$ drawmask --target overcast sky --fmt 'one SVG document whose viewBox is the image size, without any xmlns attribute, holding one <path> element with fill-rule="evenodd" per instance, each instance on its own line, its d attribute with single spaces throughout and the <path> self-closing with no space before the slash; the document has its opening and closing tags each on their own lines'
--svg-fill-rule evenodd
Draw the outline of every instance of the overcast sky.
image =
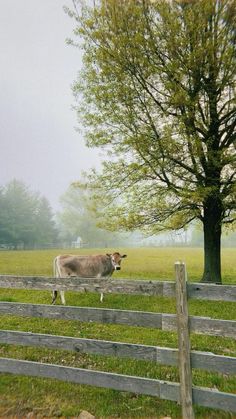
<svg viewBox="0 0 236 419">
<path fill-rule="evenodd" d="M 51 206 L 55 209 L 59 208 L 59 198 L 66 190 L 71 182 L 78 180 L 82 171 L 98 165 L 99 159 L 99 151 L 87 149 L 81 136 L 75 131 L 76 121 L 76 113 L 71 109 L 74 101 L 71 90 L 71 85 L 74 80 L 81 65 L 81 56 L 79 50 L 65 44 L 65 38 L 72 36 L 74 21 L 63 12 L 63 5 L 71 6 L 72 0 L 0 0 L 0 84 L 1 88 L 0 101 L 0 139 L 1 143 L 0 160 L 0 186 L 4 185 L 15 178 L 27 184 L 31 190 L 38 191 L 49 199 Z"/>
</svg>

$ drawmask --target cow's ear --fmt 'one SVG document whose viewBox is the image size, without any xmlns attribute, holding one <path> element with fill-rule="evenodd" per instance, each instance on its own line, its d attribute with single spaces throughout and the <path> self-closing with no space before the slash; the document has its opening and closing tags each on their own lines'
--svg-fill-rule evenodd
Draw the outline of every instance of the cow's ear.
<svg viewBox="0 0 236 419">
<path fill-rule="evenodd" d="M 111 254 L 106 254 L 106 256 L 111 257 Z"/>
<path fill-rule="evenodd" d="M 120 257 L 125 258 L 128 256 L 125 254 Z"/>
</svg>

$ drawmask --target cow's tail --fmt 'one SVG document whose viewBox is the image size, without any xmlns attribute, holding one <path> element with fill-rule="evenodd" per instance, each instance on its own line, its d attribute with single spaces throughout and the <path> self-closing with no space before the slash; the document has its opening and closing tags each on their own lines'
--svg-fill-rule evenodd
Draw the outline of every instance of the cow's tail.
<svg viewBox="0 0 236 419">
<path fill-rule="evenodd" d="M 53 277 L 56 278 L 60 277 L 60 271 L 58 263 L 58 258 L 59 258 L 58 256 L 54 258 L 53 265 Z M 52 304 L 55 304 L 57 296 L 57 290 L 53 290 L 52 295 Z"/>
<path fill-rule="evenodd" d="M 60 270 L 58 261 L 59 257 L 58 255 L 57 258 L 56 256 L 53 262 L 53 276 L 56 277 L 60 277 Z"/>
</svg>

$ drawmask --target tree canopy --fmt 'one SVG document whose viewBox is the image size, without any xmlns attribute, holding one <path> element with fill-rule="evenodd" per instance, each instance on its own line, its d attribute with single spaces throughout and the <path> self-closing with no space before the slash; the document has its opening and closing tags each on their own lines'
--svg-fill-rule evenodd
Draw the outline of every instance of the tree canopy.
<svg viewBox="0 0 236 419">
<path fill-rule="evenodd" d="M 10 246 L 16 248 L 19 246 L 29 248 L 36 246 L 45 245 L 55 243 L 57 236 L 55 225 L 51 208 L 46 198 L 42 197 L 38 194 L 30 191 L 25 184 L 17 180 L 13 180 L 0 189 L 0 244 Z"/>
<path fill-rule="evenodd" d="M 107 150 L 109 158 L 104 161 L 102 174 L 90 173 L 89 183 L 96 191 L 99 206 L 104 217 L 106 227 L 130 229 L 142 228 L 152 233 L 168 229 L 179 229 L 198 219 L 203 223 L 205 263 L 203 280 L 221 282 L 220 250 L 222 225 L 235 223 L 236 195 L 235 177 L 236 173 L 236 118 L 235 95 L 236 56 L 235 52 L 236 30 L 236 0 L 145 0 L 141 1 L 123 0 L 101 0 L 89 6 L 78 6 L 78 2 L 74 0 L 74 10 L 66 10 L 76 21 L 75 35 L 83 49 L 84 66 L 72 89 L 78 101 L 78 116 L 86 131 L 87 145 L 93 147 L 101 147 Z"/>
</svg>

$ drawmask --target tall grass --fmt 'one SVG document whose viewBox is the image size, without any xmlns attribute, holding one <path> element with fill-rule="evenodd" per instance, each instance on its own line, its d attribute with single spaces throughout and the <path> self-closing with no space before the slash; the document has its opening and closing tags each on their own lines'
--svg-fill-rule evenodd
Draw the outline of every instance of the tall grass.
<svg viewBox="0 0 236 419">
<path fill-rule="evenodd" d="M 83 386 L 46 379 L 0 374 L 0 417 L 14 416 L 19 417 L 31 412 L 38 417 L 69 417 L 78 416 L 81 410 L 87 410 L 99 417 L 117 417 L 124 418 L 147 417 L 159 418 L 166 416 L 181 418 L 180 407 L 175 403 L 155 398 L 93 387 Z M 175 333 L 163 332 L 158 330 L 116 325 L 106 325 L 74 321 L 24 318 L 13 316 L 1 316 L 1 329 L 18 330 L 99 339 L 173 347 L 177 347 L 177 337 Z M 38 348 L 30 348 L 8 345 L 0 345 L 0 356 L 31 360 L 127 374 L 173 381 L 179 381 L 177 368 L 163 366 L 150 362 L 129 360 Z M 186 261 L 189 281 L 200 281 L 203 263 L 203 254 L 201 249 L 169 248 L 138 249 L 119 249 L 123 253 L 127 253 L 128 258 L 122 261 L 122 270 L 114 275 L 116 278 L 168 279 L 174 280 L 174 261 L 179 260 Z M 122 295 L 105 295 L 104 303 L 100 304 L 98 294 L 67 292 L 66 297 L 68 305 L 100 307 L 175 313 L 175 299 Z M 64 250 L 16 251 L 0 253 L 0 274 L 52 276 L 52 260 L 58 253 L 68 253 Z M 236 342 L 232 339 L 199 335 L 191 335 L 192 349 L 210 351 L 220 354 L 236 356 Z M 236 319 L 236 314 L 234 303 L 196 301 L 189 301 L 190 314 L 201 315 L 217 318 Z M 214 387 L 222 391 L 235 392 L 236 384 L 235 377 L 194 370 L 193 381 L 195 385 Z M 11 290 L 1 289 L 0 299 L 6 301 L 44 303 L 49 304 L 51 300 L 50 291 Z M 225 248 L 222 252 L 223 283 L 236 283 L 235 250 Z M 214 419 L 234 418 L 230 413 L 195 406 L 196 418 Z M 83 249 L 74 251 L 78 253 L 109 253 L 117 249 Z"/>
</svg>

